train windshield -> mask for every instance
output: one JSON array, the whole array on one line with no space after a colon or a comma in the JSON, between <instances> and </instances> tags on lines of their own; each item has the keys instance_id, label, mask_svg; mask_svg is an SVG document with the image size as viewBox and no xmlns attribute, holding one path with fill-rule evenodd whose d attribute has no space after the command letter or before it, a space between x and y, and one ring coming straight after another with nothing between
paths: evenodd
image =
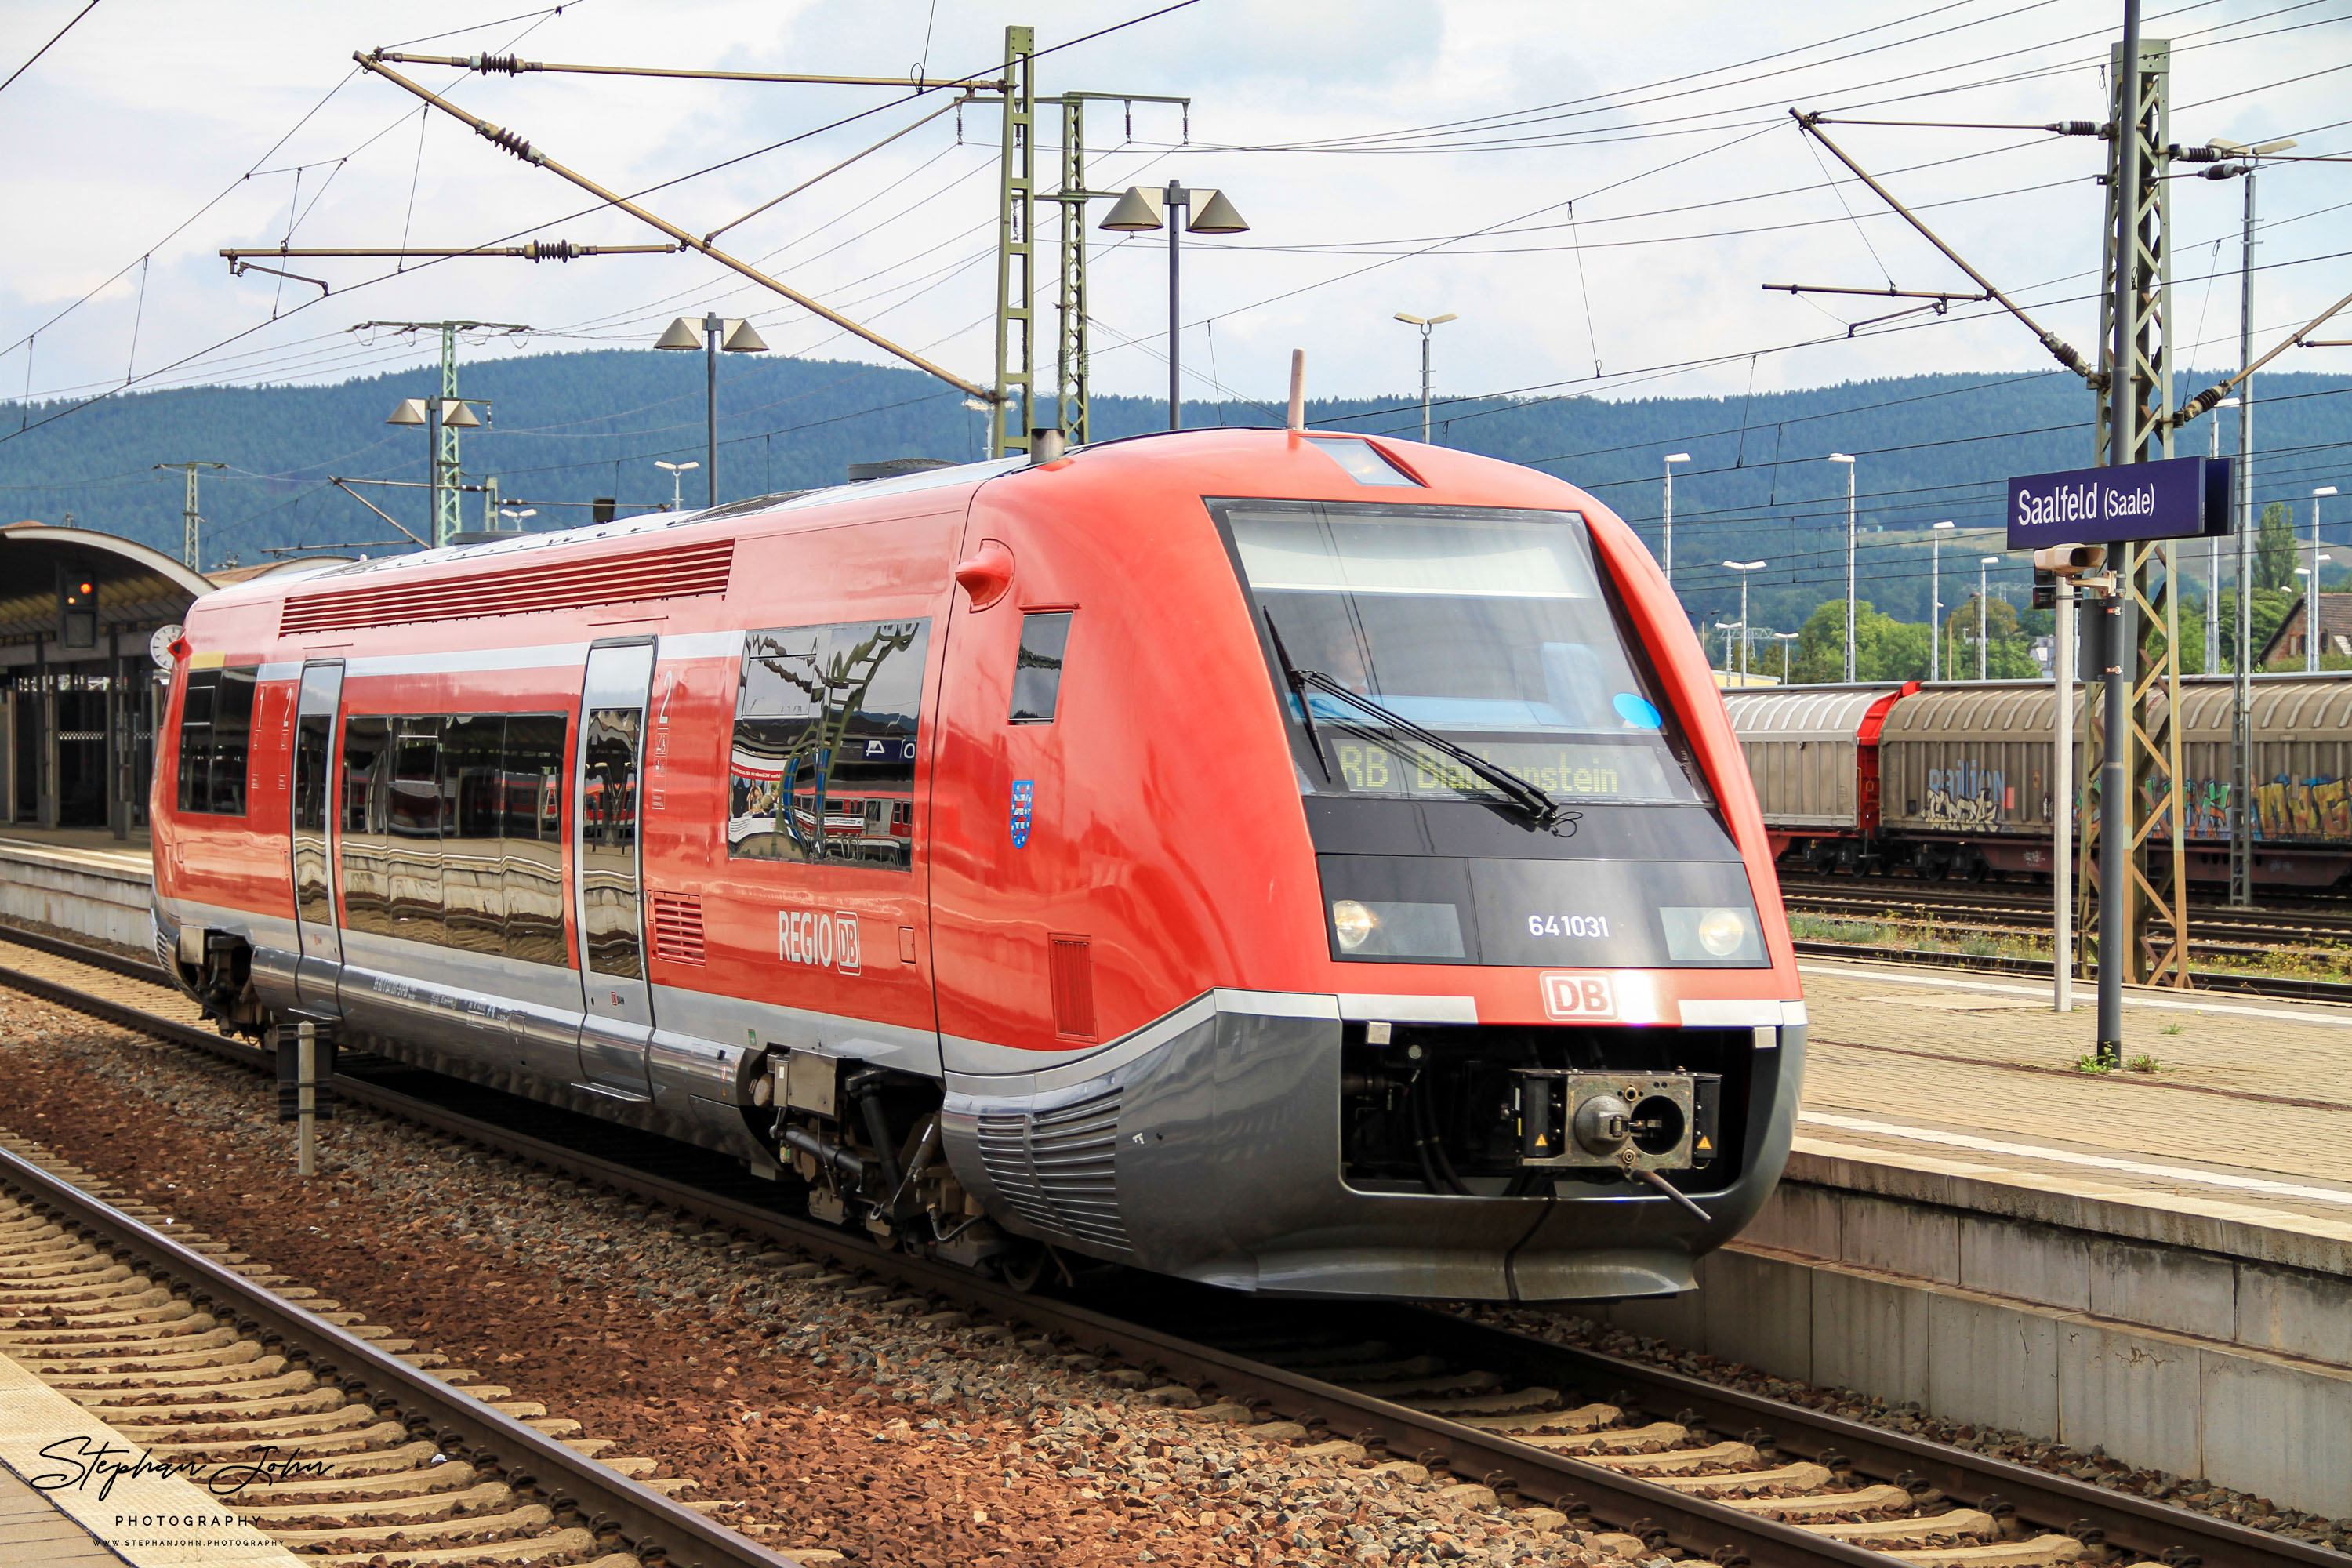
<instances>
[{"instance_id":1,"label":"train windshield","mask_svg":"<svg viewBox=\"0 0 2352 1568\"><path fill-rule=\"evenodd\" d=\"M1676 756L1671 720L1640 659L1633 657L1596 566L1583 519L1575 512L1233 500L1212 504L1230 534L1254 599L1288 672L1286 705L1320 752L1320 765L1300 768L1308 791L1410 797L1496 800L1510 793L1459 754L1464 750L1561 802L1689 803L1708 798ZM1453 743L1441 749L1410 733L1415 728Z\"/></svg>"}]
</instances>

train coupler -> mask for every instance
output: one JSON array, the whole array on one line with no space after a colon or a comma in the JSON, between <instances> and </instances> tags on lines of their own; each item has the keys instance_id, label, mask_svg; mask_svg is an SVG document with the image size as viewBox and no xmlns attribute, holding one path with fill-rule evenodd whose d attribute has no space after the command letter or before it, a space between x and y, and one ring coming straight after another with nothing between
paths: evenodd
<instances>
[{"instance_id":1,"label":"train coupler","mask_svg":"<svg viewBox=\"0 0 2352 1568\"><path fill-rule=\"evenodd\" d=\"M1646 1074L1521 1068L1515 1070L1515 1115L1519 1142L1518 1163L1524 1169L1619 1169L1626 1172L1699 1169L1712 1163L1718 1151L1722 1076L1711 1073Z\"/></svg>"}]
</instances>

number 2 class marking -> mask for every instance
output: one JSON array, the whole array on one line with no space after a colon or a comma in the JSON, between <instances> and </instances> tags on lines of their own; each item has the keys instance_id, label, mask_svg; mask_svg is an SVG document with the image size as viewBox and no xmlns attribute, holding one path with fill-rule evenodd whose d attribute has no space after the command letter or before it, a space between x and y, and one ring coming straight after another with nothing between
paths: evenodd
<instances>
[{"instance_id":1,"label":"number 2 class marking","mask_svg":"<svg viewBox=\"0 0 2352 1568\"><path fill-rule=\"evenodd\" d=\"M1607 917L1580 915L1531 914L1526 918L1530 936L1605 939L1611 934Z\"/></svg>"}]
</instances>

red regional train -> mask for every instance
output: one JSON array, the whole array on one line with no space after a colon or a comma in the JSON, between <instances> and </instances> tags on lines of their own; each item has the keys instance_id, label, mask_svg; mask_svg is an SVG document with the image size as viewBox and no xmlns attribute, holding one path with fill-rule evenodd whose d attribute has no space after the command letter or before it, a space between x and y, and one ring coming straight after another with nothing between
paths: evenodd
<instances>
[{"instance_id":1,"label":"red regional train","mask_svg":"<svg viewBox=\"0 0 2352 1568\"><path fill-rule=\"evenodd\" d=\"M895 1244L1033 1282L1057 1251L1247 1290L1544 1300L1671 1293L1767 1200L1791 1142L1806 1022L1763 823L1725 710L1677 604L1633 531L1581 490L1534 470L1429 446L1271 429L1160 435L586 528L261 578L200 600L178 645L153 815L158 952L223 1029L257 1035L310 1019L340 1042L732 1152L761 1174L805 1185L809 1212Z\"/></svg>"}]
</instances>

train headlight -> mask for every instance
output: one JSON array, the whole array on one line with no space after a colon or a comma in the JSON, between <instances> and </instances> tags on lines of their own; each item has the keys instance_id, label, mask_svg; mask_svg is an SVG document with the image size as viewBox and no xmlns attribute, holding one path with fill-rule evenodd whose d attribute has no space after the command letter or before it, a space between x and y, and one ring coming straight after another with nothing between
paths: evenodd
<instances>
[{"instance_id":1,"label":"train headlight","mask_svg":"<svg viewBox=\"0 0 2352 1568\"><path fill-rule=\"evenodd\" d=\"M1696 933L1703 948L1713 956L1727 957L1734 955L1744 942L1748 931L1748 921L1740 911L1727 907L1708 910L1696 923Z\"/></svg>"},{"instance_id":2,"label":"train headlight","mask_svg":"<svg viewBox=\"0 0 2352 1568\"><path fill-rule=\"evenodd\" d=\"M1729 906L1702 907L1663 907L1659 911L1671 960L1699 963L1761 963L1764 960L1757 919L1750 910Z\"/></svg>"},{"instance_id":3,"label":"train headlight","mask_svg":"<svg viewBox=\"0 0 2352 1568\"><path fill-rule=\"evenodd\" d=\"M1334 933L1342 951L1352 952L1361 948L1379 928L1381 922L1377 914L1364 903L1352 900L1339 900L1331 904L1331 918Z\"/></svg>"}]
</instances>

